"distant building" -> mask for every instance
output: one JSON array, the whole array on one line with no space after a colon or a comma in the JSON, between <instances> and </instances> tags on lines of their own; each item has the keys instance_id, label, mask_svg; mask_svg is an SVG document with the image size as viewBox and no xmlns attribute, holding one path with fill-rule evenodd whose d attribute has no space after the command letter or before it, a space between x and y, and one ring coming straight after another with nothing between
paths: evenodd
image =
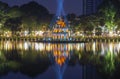
<instances>
[{"instance_id":1,"label":"distant building","mask_svg":"<svg viewBox=\"0 0 120 79\"><path fill-rule=\"evenodd\" d=\"M83 15L88 15L96 12L98 7L102 2L102 0L83 0Z\"/></svg>"}]
</instances>

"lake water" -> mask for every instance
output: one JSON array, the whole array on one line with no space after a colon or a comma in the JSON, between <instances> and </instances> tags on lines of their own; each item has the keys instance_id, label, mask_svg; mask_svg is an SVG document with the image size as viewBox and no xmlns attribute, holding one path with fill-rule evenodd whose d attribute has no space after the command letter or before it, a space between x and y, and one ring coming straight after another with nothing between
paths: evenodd
<instances>
[{"instance_id":1,"label":"lake water","mask_svg":"<svg viewBox=\"0 0 120 79\"><path fill-rule=\"evenodd\" d=\"M108 43L102 42L74 43L48 43L32 42L14 41L0 41L0 79L120 79L119 75L120 73L120 43L118 42L112 42Z\"/></svg>"}]
</instances>

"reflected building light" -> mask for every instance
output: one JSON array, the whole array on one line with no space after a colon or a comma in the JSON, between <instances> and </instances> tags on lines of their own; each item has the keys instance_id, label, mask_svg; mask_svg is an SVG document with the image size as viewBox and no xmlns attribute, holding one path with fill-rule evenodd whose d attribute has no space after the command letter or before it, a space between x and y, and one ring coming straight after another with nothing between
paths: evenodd
<instances>
[{"instance_id":1,"label":"reflected building light","mask_svg":"<svg viewBox=\"0 0 120 79\"><path fill-rule=\"evenodd\" d=\"M113 44L111 42L109 45L109 51L113 53Z\"/></svg>"},{"instance_id":2,"label":"reflected building light","mask_svg":"<svg viewBox=\"0 0 120 79\"><path fill-rule=\"evenodd\" d=\"M115 44L114 47L114 53L116 57L119 52L119 44Z\"/></svg>"},{"instance_id":3,"label":"reflected building light","mask_svg":"<svg viewBox=\"0 0 120 79\"><path fill-rule=\"evenodd\" d=\"M43 43L39 43L39 50L41 51L45 50L44 44Z\"/></svg>"},{"instance_id":4,"label":"reflected building light","mask_svg":"<svg viewBox=\"0 0 120 79\"><path fill-rule=\"evenodd\" d=\"M49 43L46 47L47 52L48 51L49 51L53 50L51 49L51 45Z\"/></svg>"},{"instance_id":5,"label":"reflected building light","mask_svg":"<svg viewBox=\"0 0 120 79\"><path fill-rule=\"evenodd\" d=\"M78 52L80 49L80 44L75 45L78 46L76 48Z\"/></svg>"},{"instance_id":6,"label":"reflected building light","mask_svg":"<svg viewBox=\"0 0 120 79\"><path fill-rule=\"evenodd\" d=\"M28 43L26 41L24 44L24 49L27 50L28 50L29 46L28 48Z\"/></svg>"},{"instance_id":7,"label":"reflected building light","mask_svg":"<svg viewBox=\"0 0 120 79\"><path fill-rule=\"evenodd\" d=\"M8 41L4 44L4 46L5 50L9 50L12 49L12 43Z\"/></svg>"},{"instance_id":8,"label":"reflected building light","mask_svg":"<svg viewBox=\"0 0 120 79\"><path fill-rule=\"evenodd\" d=\"M96 53L96 45L95 41L92 45L92 49L94 54Z\"/></svg>"},{"instance_id":9,"label":"reflected building light","mask_svg":"<svg viewBox=\"0 0 120 79\"><path fill-rule=\"evenodd\" d=\"M120 42L117 47L117 50L119 54L120 52Z\"/></svg>"},{"instance_id":10,"label":"reflected building light","mask_svg":"<svg viewBox=\"0 0 120 79\"><path fill-rule=\"evenodd\" d=\"M65 51L68 50L68 44L61 44L61 49Z\"/></svg>"},{"instance_id":11,"label":"reflected building light","mask_svg":"<svg viewBox=\"0 0 120 79\"><path fill-rule=\"evenodd\" d=\"M83 51L85 46L84 43L81 43L80 46L80 51L82 52Z\"/></svg>"},{"instance_id":12,"label":"reflected building light","mask_svg":"<svg viewBox=\"0 0 120 79\"><path fill-rule=\"evenodd\" d=\"M59 50L55 50L57 51L53 51L53 55L55 58L56 65L57 64L60 66L64 65L65 62L69 55L69 51L65 51L63 52Z\"/></svg>"},{"instance_id":13,"label":"reflected building light","mask_svg":"<svg viewBox=\"0 0 120 79\"><path fill-rule=\"evenodd\" d=\"M22 50L23 48L23 47L22 43L19 43L18 45L18 49Z\"/></svg>"},{"instance_id":14,"label":"reflected building light","mask_svg":"<svg viewBox=\"0 0 120 79\"><path fill-rule=\"evenodd\" d=\"M72 44L68 44L68 50L73 50L73 48Z\"/></svg>"},{"instance_id":15,"label":"reflected building light","mask_svg":"<svg viewBox=\"0 0 120 79\"><path fill-rule=\"evenodd\" d=\"M90 51L91 49L91 44L86 44L86 51Z\"/></svg>"},{"instance_id":16,"label":"reflected building light","mask_svg":"<svg viewBox=\"0 0 120 79\"><path fill-rule=\"evenodd\" d=\"M31 43L31 45L30 45L32 50L36 49L35 48L35 44L37 43Z\"/></svg>"},{"instance_id":17,"label":"reflected building light","mask_svg":"<svg viewBox=\"0 0 120 79\"><path fill-rule=\"evenodd\" d=\"M80 47L84 48L84 43L82 43L81 42Z\"/></svg>"},{"instance_id":18,"label":"reflected building light","mask_svg":"<svg viewBox=\"0 0 120 79\"><path fill-rule=\"evenodd\" d=\"M35 50L39 50L39 44L37 43L35 43Z\"/></svg>"},{"instance_id":19,"label":"reflected building light","mask_svg":"<svg viewBox=\"0 0 120 79\"><path fill-rule=\"evenodd\" d=\"M70 51L66 51L65 53L64 51L64 56L69 57L70 56L69 52L70 54Z\"/></svg>"},{"instance_id":20,"label":"reflected building light","mask_svg":"<svg viewBox=\"0 0 120 79\"><path fill-rule=\"evenodd\" d=\"M118 44L116 44L114 48L114 52L116 53L120 53L119 52Z\"/></svg>"},{"instance_id":21,"label":"reflected building light","mask_svg":"<svg viewBox=\"0 0 120 79\"><path fill-rule=\"evenodd\" d=\"M101 45L102 52L101 50L101 55L105 55L105 51L103 43Z\"/></svg>"}]
</instances>

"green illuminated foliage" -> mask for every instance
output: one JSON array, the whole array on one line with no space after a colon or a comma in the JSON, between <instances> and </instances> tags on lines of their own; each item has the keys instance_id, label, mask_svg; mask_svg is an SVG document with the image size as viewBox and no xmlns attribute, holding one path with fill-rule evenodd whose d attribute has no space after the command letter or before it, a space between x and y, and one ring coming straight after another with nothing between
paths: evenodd
<instances>
[{"instance_id":1,"label":"green illuminated foliage","mask_svg":"<svg viewBox=\"0 0 120 79\"><path fill-rule=\"evenodd\" d=\"M115 7L112 3L111 1L107 1L107 2L100 10L100 11L102 14L102 16L104 20L105 25L109 31L113 30L115 27L116 26L117 26L116 22L115 22L117 11Z\"/></svg>"}]
</instances>

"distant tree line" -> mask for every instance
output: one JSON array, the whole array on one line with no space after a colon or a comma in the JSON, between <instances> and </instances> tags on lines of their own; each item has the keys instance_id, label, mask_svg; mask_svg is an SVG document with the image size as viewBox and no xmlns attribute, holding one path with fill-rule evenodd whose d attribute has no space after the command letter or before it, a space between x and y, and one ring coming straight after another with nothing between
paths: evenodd
<instances>
[{"instance_id":1,"label":"distant tree line","mask_svg":"<svg viewBox=\"0 0 120 79\"><path fill-rule=\"evenodd\" d=\"M3 30L11 30L14 34L15 32L16 31L29 30L31 32L32 30L43 29L48 28L48 26L50 22L53 15L48 13L50 12L44 7L33 1L31 2L30 2L27 4L25 4L21 6L15 6L11 7L7 4L2 2L0 2L0 29Z\"/></svg>"}]
</instances>

